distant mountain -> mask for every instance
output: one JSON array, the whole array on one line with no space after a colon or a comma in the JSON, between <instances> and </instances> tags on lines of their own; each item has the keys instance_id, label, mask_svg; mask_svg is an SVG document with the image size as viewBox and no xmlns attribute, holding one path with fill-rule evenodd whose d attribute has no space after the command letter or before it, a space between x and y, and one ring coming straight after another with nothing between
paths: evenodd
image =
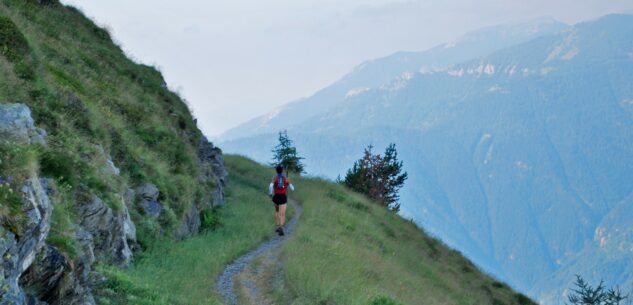
<instances>
[{"instance_id":1,"label":"distant mountain","mask_svg":"<svg viewBox=\"0 0 633 305\"><path fill-rule=\"evenodd\" d=\"M300 121L285 125L305 156L310 173L332 177L343 173L361 153L364 146L372 142L379 148L395 141L410 177L402 195L404 214L464 253L485 269L547 304L560 304L564 287L569 287L574 274L580 274L591 280L605 279L609 284L633 285L633 140L633 15L610 15L594 21L582 23L549 35L535 35L527 42L507 41L507 48L491 50L484 57L476 54L460 63L451 63L447 55L435 65L402 74L384 83L353 91L329 105L325 111L310 112L320 105L302 106L310 101L319 103L318 94L342 89L341 83L348 77L359 81L363 70L376 71L365 67L358 68L344 79L307 100L288 106L291 111L304 113ZM224 142L226 151L243 153L262 161L268 161L276 128L252 122L242 126L242 133L252 127L251 135ZM472 41L460 56L476 50ZM479 40L504 35L485 34ZM366 79L375 79L372 71Z\"/></svg>"},{"instance_id":2,"label":"distant mountain","mask_svg":"<svg viewBox=\"0 0 633 305\"><path fill-rule=\"evenodd\" d=\"M404 74L409 74L441 68L470 59L486 55L509 46L528 41L536 37L556 33L568 26L550 18L540 18L528 22L495 26L468 33L461 38L454 42L440 45L429 50L420 52L401 52L382 58L365 62L360 65L340 80L307 98L298 100L276 109L265 115L256 118L224 133L220 138L224 141L252 135L274 132L279 128L275 124L270 123L280 121L287 125L299 123L312 116L327 111L332 107L343 102L349 97L362 92L368 88L374 88Z\"/></svg>"}]
</instances>

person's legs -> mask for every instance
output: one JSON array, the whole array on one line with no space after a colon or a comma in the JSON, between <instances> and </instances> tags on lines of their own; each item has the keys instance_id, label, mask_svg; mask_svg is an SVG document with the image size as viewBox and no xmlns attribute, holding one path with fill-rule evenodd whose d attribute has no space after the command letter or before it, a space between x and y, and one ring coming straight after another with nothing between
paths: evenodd
<instances>
[{"instance_id":1,"label":"person's legs","mask_svg":"<svg viewBox=\"0 0 633 305\"><path fill-rule=\"evenodd\" d=\"M275 220L277 228L279 228L281 226L280 215L281 214L280 211L279 205L275 204Z\"/></svg>"},{"instance_id":2,"label":"person's legs","mask_svg":"<svg viewBox=\"0 0 633 305\"><path fill-rule=\"evenodd\" d=\"M283 205L279 205L279 223L281 227L283 227L285 223L285 217L286 205L288 204L281 204Z\"/></svg>"}]
</instances>

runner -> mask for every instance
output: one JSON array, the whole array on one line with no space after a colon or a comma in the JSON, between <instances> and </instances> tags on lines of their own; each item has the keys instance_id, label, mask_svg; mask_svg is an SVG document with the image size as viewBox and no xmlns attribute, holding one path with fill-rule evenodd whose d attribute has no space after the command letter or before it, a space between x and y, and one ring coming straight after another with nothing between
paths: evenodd
<instances>
[{"instance_id":1,"label":"runner","mask_svg":"<svg viewBox=\"0 0 633 305\"><path fill-rule=\"evenodd\" d=\"M284 235L283 227L285 223L285 212L287 204L287 189L289 188L294 192L294 186L290 182L288 178L283 175L283 166L279 165L276 168L277 175L273 179L269 186L269 193L275 206L276 231L280 236Z\"/></svg>"}]
</instances>

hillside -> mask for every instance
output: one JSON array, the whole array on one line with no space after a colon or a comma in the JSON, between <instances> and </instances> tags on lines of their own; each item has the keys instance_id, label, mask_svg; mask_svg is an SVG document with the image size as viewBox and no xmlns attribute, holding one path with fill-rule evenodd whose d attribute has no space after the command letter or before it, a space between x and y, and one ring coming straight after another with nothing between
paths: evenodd
<instances>
[{"instance_id":1,"label":"hillside","mask_svg":"<svg viewBox=\"0 0 633 305\"><path fill-rule=\"evenodd\" d=\"M157 69L130 61L107 33L73 8L64 6L53 0L37 1L8 0L0 2L0 220L0 304L70 304L220 304L219 295L212 289L215 278L229 262L272 236L271 202L262 190L270 178L270 169L240 157L228 157L228 169L221 151L202 135L185 102L169 89ZM265 291L280 304L383 304L394 300L402 304L436 303L453 304L531 304L531 300L484 274L461 255L420 231L415 225L381 209L364 198L323 180L293 178L299 190L295 195L304 208L296 233L282 247L284 291Z\"/></svg>"},{"instance_id":2,"label":"hillside","mask_svg":"<svg viewBox=\"0 0 633 305\"><path fill-rule=\"evenodd\" d=\"M0 304L35 304L38 300L51 304L94 304L94 289L102 278L96 266L128 266L139 253L161 239L174 240L197 234L201 225L200 216L223 202L223 188L227 178L221 152L202 135L186 104L174 93L169 91L160 73L155 68L132 62L112 40L107 31L95 25L74 8L63 6L54 0L42 1L7 0L0 2L0 181L0 254L4 260L0 268Z\"/></svg>"},{"instance_id":3,"label":"hillside","mask_svg":"<svg viewBox=\"0 0 633 305\"><path fill-rule=\"evenodd\" d=\"M355 94L328 110L286 127L306 158L308 172L333 178L342 173L361 155L363 147L370 143L379 148L395 141L410 178L402 193L403 211L419 224L471 258L476 264L547 304L560 304L563 289L569 287L575 273L595 281L602 279L613 285L631 285L633 258L631 253L633 222L627 217L633 192L633 169L630 162L633 151L632 80L633 70L633 15L609 15L594 21L581 23L556 34L541 37L485 55L435 69L411 73ZM267 161L268 155L258 148L272 146L275 134L249 136L224 142L223 147L230 152L238 151L261 161Z\"/></svg>"},{"instance_id":4,"label":"hillside","mask_svg":"<svg viewBox=\"0 0 633 305\"><path fill-rule=\"evenodd\" d=\"M289 196L300 203L303 209L296 231L280 249L283 269L280 276L283 282L277 289L263 290L274 304L392 304L371 302L379 297L402 304L533 304L529 299L481 272L458 252L449 249L437 239L431 238L413 224L339 185L319 179L291 177L298 190ZM170 242L159 245L128 270L108 270L111 279L108 284L110 295L125 295L124 299L110 299L111 304L126 304L127 299L139 304L219 304L221 299L212 289L214 278L220 274L224 265L256 244L273 235L274 224L270 200L263 190L274 170L242 157L226 156L226 162L231 175L231 182L227 188L227 204L218 209L219 224L199 236L180 242Z\"/></svg>"}]
</instances>

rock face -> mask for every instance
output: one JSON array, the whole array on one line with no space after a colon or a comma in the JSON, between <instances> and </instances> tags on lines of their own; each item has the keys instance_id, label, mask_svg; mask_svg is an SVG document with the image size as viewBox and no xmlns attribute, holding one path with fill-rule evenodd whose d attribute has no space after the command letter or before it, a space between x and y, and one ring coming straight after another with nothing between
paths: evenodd
<instances>
[{"instance_id":1,"label":"rock face","mask_svg":"<svg viewBox=\"0 0 633 305\"><path fill-rule=\"evenodd\" d=\"M2 258L2 264L0 267L0 285L2 289L0 292L0 300L2 300L2 304L25 304L27 297L18 282L22 274L29 268L36 258L36 254L45 246L45 240L50 228L50 219L52 211L52 206L39 177L34 176L27 180L22 190L22 194L24 199L21 209L25 216L25 220L21 227L17 229L18 233L10 232L0 226L0 254Z\"/></svg>"},{"instance_id":2,"label":"rock face","mask_svg":"<svg viewBox=\"0 0 633 305\"><path fill-rule=\"evenodd\" d=\"M224 203L224 193L223 189L228 181L228 172L226 168L221 149L213 145L206 137L202 136L200 139L198 146L198 151L199 165L202 170L203 176L200 178L201 182L212 182L216 185L216 189L212 197L214 205L220 205Z\"/></svg>"},{"instance_id":3,"label":"rock face","mask_svg":"<svg viewBox=\"0 0 633 305\"><path fill-rule=\"evenodd\" d=\"M224 203L224 188L228 180L228 172L226 169L221 149L214 146L206 137L201 136L198 143L198 165L201 174L198 179L201 184L213 185L215 189L193 205L184 214L181 225L175 233L176 238L184 238L192 235L198 233L201 223L200 217L202 211Z\"/></svg>"},{"instance_id":4,"label":"rock face","mask_svg":"<svg viewBox=\"0 0 633 305\"><path fill-rule=\"evenodd\" d=\"M139 203L140 207L143 209L145 213L151 217L156 218L160 216L163 210L163 206L158 200L159 195L160 193L158 188L154 184L150 183L145 183L136 189L136 193Z\"/></svg>"},{"instance_id":5,"label":"rock face","mask_svg":"<svg viewBox=\"0 0 633 305\"><path fill-rule=\"evenodd\" d=\"M0 304L33 305L59 304L78 305L91 305L96 303L91 290L95 278L100 278L92 269L93 263L113 264L126 267L133 259L133 251L136 247L136 227L130 216L128 208L133 206L141 210L146 217L160 218L166 209L160 201L160 190L155 184L147 182L134 189L125 187L111 187L120 190L106 201L91 190L80 186L77 192L77 206L73 208L79 222L72 229L76 253L72 258L56 247L45 242L51 228L51 217L55 204L52 200L54 193L47 180L34 171L26 180L20 192L24 202L20 208L24 218L9 229L0 225ZM224 188L228 180L228 173L225 167L222 152L205 138L201 137L198 147L199 182L214 188L191 206L182 217L181 224L175 232L176 238L185 238L198 232L201 224L200 214L204 210L224 203ZM23 104L0 104L0 139L9 145L46 145L46 132L35 126L29 108ZM119 180L120 171L102 146L97 144L93 158L85 161L104 164L97 174Z\"/></svg>"},{"instance_id":6,"label":"rock face","mask_svg":"<svg viewBox=\"0 0 633 305\"><path fill-rule=\"evenodd\" d=\"M121 210L115 211L106 205L101 198L92 193L83 204L79 205L78 210L79 216L81 220L80 226L93 236L94 244L94 255L101 261L115 263L121 265L127 265L131 260L133 255L131 250L129 244L136 242L135 229L134 223L131 220L128 212L127 205L121 197Z\"/></svg>"},{"instance_id":7,"label":"rock face","mask_svg":"<svg viewBox=\"0 0 633 305\"><path fill-rule=\"evenodd\" d=\"M20 103L16 104L12 104L0 105L0 138L4 140L18 144L35 144L33 143L45 144L46 132L42 129L35 127L30 110L26 105Z\"/></svg>"}]
</instances>

